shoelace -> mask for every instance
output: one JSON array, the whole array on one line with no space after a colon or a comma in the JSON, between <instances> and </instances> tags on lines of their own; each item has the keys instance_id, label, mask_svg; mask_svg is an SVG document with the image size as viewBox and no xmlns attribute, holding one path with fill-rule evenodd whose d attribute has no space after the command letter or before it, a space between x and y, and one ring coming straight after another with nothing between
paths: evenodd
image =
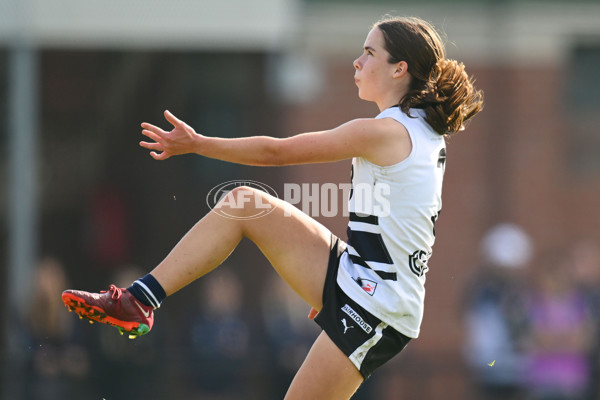
<instances>
[{"instance_id":1,"label":"shoelace","mask_svg":"<svg viewBox=\"0 0 600 400\"><path fill-rule=\"evenodd\" d=\"M122 296L122 289L121 289L117 287L113 284L112 284L108 287L110 288L106 291L102 291L99 293L103 293L112 292L112 296L111 294L112 299L117 300Z\"/></svg>"}]
</instances>

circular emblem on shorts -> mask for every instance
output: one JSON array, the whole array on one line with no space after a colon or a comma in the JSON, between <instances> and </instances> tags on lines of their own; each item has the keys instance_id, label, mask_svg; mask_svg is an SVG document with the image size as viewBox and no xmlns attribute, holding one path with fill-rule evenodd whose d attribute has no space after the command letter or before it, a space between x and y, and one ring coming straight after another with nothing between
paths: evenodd
<instances>
[{"instance_id":1,"label":"circular emblem on shorts","mask_svg":"<svg viewBox=\"0 0 600 400\"><path fill-rule=\"evenodd\" d=\"M241 193L237 197L231 196L226 196L234 189L240 187L247 187L259 190L269 194L277 198L278 196L275 190L270 186L260 182L252 180L232 180L218 185L212 188L208 193L206 197L207 206L218 214L225 217L235 219L252 219L261 217L266 215L273 211L274 207L270 203L265 203L260 196L253 196L249 191L247 194ZM242 217L231 212L230 210L240 209L246 207L250 202L255 212L251 215L246 215Z\"/></svg>"}]
</instances>

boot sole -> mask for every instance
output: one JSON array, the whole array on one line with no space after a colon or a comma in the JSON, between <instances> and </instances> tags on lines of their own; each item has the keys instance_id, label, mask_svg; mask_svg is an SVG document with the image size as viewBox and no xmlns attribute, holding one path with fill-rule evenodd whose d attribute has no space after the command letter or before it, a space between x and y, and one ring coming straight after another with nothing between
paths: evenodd
<instances>
[{"instance_id":1,"label":"boot sole","mask_svg":"<svg viewBox=\"0 0 600 400\"><path fill-rule=\"evenodd\" d=\"M70 293L63 293L62 298L63 302L70 312L74 312L78 314L81 320L82 318L88 319L90 323L97 322L109 325L118 329L121 335L128 333L130 339L134 339L149 332L150 328L145 324L137 322L123 321L117 319L106 314L104 310L96 306L90 305L85 302L85 300Z\"/></svg>"}]
</instances>

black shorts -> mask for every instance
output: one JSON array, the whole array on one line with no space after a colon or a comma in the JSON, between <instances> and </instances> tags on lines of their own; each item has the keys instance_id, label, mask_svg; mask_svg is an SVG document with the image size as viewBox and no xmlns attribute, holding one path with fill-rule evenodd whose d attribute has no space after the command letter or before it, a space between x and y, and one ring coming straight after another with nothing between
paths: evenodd
<instances>
[{"instance_id":1,"label":"black shorts","mask_svg":"<svg viewBox=\"0 0 600 400\"><path fill-rule=\"evenodd\" d=\"M315 320L328 336L350 359L366 380L377 369L401 351L411 339L402 334L364 309L344 293L337 283L337 276L340 258L345 249L343 242L332 234L330 254L326 279L323 294L323 308L316 317Z\"/></svg>"}]
</instances>

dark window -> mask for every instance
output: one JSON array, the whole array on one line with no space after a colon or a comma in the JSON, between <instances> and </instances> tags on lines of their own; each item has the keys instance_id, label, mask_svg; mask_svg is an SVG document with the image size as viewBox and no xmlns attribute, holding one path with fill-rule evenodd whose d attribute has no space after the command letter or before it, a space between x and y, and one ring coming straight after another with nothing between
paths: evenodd
<instances>
[{"instance_id":1,"label":"dark window","mask_svg":"<svg viewBox=\"0 0 600 400\"><path fill-rule=\"evenodd\" d=\"M578 44L573 49L570 64L567 68L568 77L567 84L567 96L569 117L568 122L570 132L566 132L570 140L570 163L573 173L583 177L597 175L600 171L600 120L600 80L596 77L600 69L600 38L592 42L588 41L584 44Z\"/></svg>"}]
</instances>

